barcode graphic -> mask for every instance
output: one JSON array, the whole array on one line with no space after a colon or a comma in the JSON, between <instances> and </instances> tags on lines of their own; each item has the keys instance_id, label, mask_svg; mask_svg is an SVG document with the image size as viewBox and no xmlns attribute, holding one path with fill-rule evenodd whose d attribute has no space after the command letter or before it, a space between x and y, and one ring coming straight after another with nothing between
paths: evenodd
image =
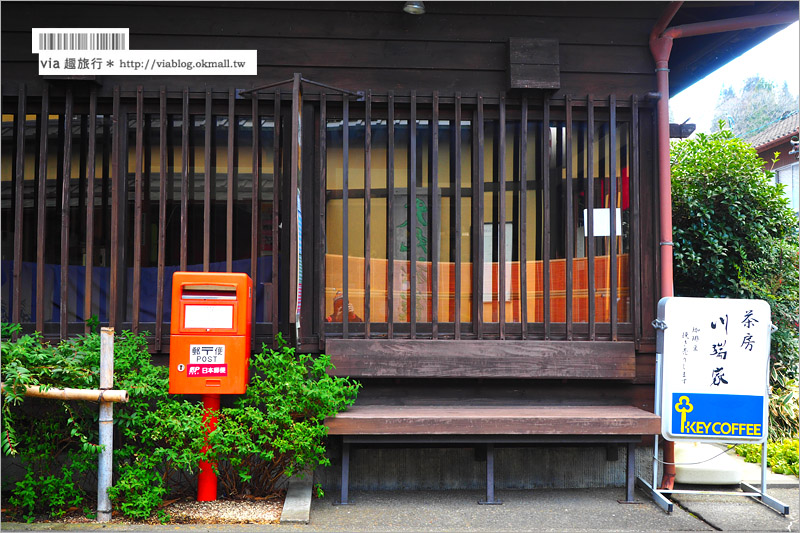
<instances>
[{"instance_id":1,"label":"barcode graphic","mask_svg":"<svg viewBox=\"0 0 800 533\"><path fill-rule=\"evenodd\" d=\"M126 33L40 33L38 36L39 51L52 50L127 50Z\"/></svg>"}]
</instances>

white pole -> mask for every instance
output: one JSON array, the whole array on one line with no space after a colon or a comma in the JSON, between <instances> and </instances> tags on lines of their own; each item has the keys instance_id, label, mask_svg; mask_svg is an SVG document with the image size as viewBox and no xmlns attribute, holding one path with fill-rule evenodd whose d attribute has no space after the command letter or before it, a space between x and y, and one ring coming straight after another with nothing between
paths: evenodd
<instances>
[{"instance_id":1,"label":"white pole","mask_svg":"<svg viewBox=\"0 0 800 533\"><path fill-rule=\"evenodd\" d=\"M99 415L99 443L102 448L99 458L98 469L98 489L97 522L109 522L111 518L111 503L107 492L112 483L113 433L113 402L103 401L101 396ZM114 353L114 328L104 327L101 331L100 380L100 389L105 390L112 389L113 385Z\"/></svg>"},{"instance_id":2,"label":"white pole","mask_svg":"<svg viewBox=\"0 0 800 533\"><path fill-rule=\"evenodd\" d=\"M661 353L656 353L655 386L655 395L654 414L662 416L661 410L662 394L661 386L662 372L662 368L663 362ZM652 476L652 489L657 491L658 455L658 444L659 434L654 435L653 458L652 465L653 471Z\"/></svg>"}]
</instances>

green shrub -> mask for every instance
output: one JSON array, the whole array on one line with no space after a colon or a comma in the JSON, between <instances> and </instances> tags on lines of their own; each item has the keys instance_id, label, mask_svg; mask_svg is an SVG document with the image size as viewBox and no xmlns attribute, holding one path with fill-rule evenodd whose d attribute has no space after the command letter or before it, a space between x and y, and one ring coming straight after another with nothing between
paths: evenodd
<instances>
[{"instance_id":1,"label":"green shrub","mask_svg":"<svg viewBox=\"0 0 800 533\"><path fill-rule=\"evenodd\" d=\"M771 338L771 369L770 437L774 439L795 435L798 417L797 402L788 400L796 390L798 359L798 291L800 287L798 260L798 220L783 193L783 186L772 184L773 173L763 170L764 163L750 145L734 136L728 128L709 135L699 134L694 138L673 143L671 149L673 203L674 279L676 296L684 296L764 299L770 305L772 322L778 328Z\"/></svg>"},{"instance_id":2,"label":"green shrub","mask_svg":"<svg viewBox=\"0 0 800 533\"><path fill-rule=\"evenodd\" d=\"M347 379L328 376L325 371L331 366L328 355L299 354L285 343L278 333L276 350L266 348L251 357L251 378L246 394L237 399L235 408L220 409L216 431L209 435L208 442L214 452L208 454L209 460L217 461L222 489L229 495L250 494L256 496L267 496L274 492L284 476L300 475L321 465L329 465L323 444L328 429L323 425L323 418L334 415L352 405L360 385Z\"/></svg>"},{"instance_id":3,"label":"green shrub","mask_svg":"<svg viewBox=\"0 0 800 533\"><path fill-rule=\"evenodd\" d=\"M767 464L774 473L799 476L798 456L800 452L800 445L797 438L786 438L778 441L768 441L767 450ZM757 463L761 463L762 447L760 444L742 444L735 446L735 450L738 455L743 456L746 462Z\"/></svg>"},{"instance_id":4,"label":"green shrub","mask_svg":"<svg viewBox=\"0 0 800 533\"><path fill-rule=\"evenodd\" d=\"M129 391L129 403L114 405L115 440L114 461L114 485L108 490L114 507L130 518L148 519L168 495L195 488L193 476L202 458L218 463L222 490L227 494L273 495L286 475L291 476L327 463L323 441L326 431L321 421L352 404L360 385L325 373L330 364L329 357L298 354L279 339L279 350L264 350L251 358L251 380L247 394L237 399L235 407L220 409L217 430L207 436L214 452L203 454L206 439L202 405L168 394L168 367L152 365L144 334L138 336L126 331L114 338L115 388ZM24 386L98 388L100 337L96 334L81 336L50 346L37 333L9 340L19 326L2 325L2 377L6 384L2 405L2 451L19 457L26 470L23 480L10 487L10 502L21 516L31 522L39 512L57 516L87 500L86 486L96 481L98 412L96 403L43 400L24 397Z\"/></svg>"}]
</instances>

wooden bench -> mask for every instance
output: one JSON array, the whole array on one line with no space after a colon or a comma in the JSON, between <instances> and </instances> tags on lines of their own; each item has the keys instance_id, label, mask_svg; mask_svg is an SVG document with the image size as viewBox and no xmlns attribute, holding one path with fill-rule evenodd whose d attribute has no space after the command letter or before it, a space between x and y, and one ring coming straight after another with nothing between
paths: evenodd
<instances>
[{"instance_id":1,"label":"wooden bench","mask_svg":"<svg viewBox=\"0 0 800 533\"><path fill-rule=\"evenodd\" d=\"M360 395L356 405L325 422L331 435L342 436L341 504L349 503L350 445L428 444L486 446L486 500L480 503L497 504L494 492L494 445L562 444L626 445L626 501L633 501L635 457L635 447L643 436L660 432L660 417L631 405L615 404L585 395L570 405L562 400L492 393L473 394L457 388L447 395L419 393L427 388L417 385L425 378L497 378L502 380L525 378L565 378L631 381L635 376L635 355L632 343L586 342L575 343L528 341L448 341L328 340L326 350L336 368L331 373L360 379L393 378L393 384L408 377L417 387L384 387L382 395Z\"/></svg>"}]
</instances>

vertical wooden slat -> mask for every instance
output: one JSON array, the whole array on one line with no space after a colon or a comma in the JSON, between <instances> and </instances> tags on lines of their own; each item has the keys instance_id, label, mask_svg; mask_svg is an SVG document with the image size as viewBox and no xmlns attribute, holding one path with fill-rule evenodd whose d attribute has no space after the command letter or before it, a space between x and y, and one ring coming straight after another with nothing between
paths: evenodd
<instances>
[{"instance_id":1,"label":"vertical wooden slat","mask_svg":"<svg viewBox=\"0 0 800 533\"><path fill-rule=\"evenodd\" d=\"M476 180L473 185L473 211L476 215L473 230L476 236L475 253L473 257L473 275L477 281L475 290L473 311L476 322L476 332L478 340L483 338L483 298L484 282L484 211L485 207L484 194L484 103L482 94L478 93L477 98L477 115L476 126L477 130L476 161L477 172L474 173Z\"/></svg>"},{"instance_id":2,"label":"vertical wooden slat","mask_svg":"<svg viewBox=\"0 0 800 533\"><path fill-rule=\"evenodd\" d=\"M586 174L588 179L586 204L587 212L587 260L588 266L587 270L588 280L588 302L589 340L596 340L596 314L595 291L595 241L593 225L593 216L595 191L594 187L595 179L594 156L594 105L592 95L587 95L587 165Z\"/></svg>"},{"instance_id":3,"label":"vertical wooden slat","mask_svg":"<svg viewBox=\"0 0 800 533\"><path fill-rule=\"evenodd\" d=\"M76 212L79 217L86 211L86 202L87 194L86 190L87 182L87 175L86 175L88 151L88 114L82 112L78 117L79 121L78 146L78 183L77 206ZM79 236L86 233L80 226L80 224L74 224L72 233L80 238ZM81 317L88 318L85 314L77 310L78 304L81 302L76 302L76 320L81 320ZM85 246L84 244L84 264L85 262Z\"/></svg>"},{"instance_id":4,"label":"vertical wooden slat","mask_svg":"<svg viewBox=\"0 0 800 533\"><path fill-rule=\"evenodd\" d=\"M367 92L365 104L365 129L364 152L364 191L365 195L364 214L365 223L364 238L365 270L365 297L364 308L365 338L370 338L370 301L371 297L370 276L370 231L371 209L371 100L372 98L371 91Z\"/></svg>"},{"instance_id":5,"label":"vertical wooden slat","mask_svg":"<svg viewBox=\"0 0 800 533\"><path fill-rule=\"evenodd\" d=\"M542 259L543 271L543 307L544 339L549 341L551 328L550 315L550 194L550 107L549 98L545 96L543 104L543 110L542 161L543 230Z\"/></svg>"},{"instance_id":6,"label":"vertical wooden slat","mask_svg":"<svg viewBox=\"0 0 800 533\"><path fill-rule=\"evenodd\" d=\"M190 192L188 188L189 144L189 134L190 130L189 123L190 118L189 113L189 101L188 88L184 88L183 92L182 107L182 122L181 155L182 159L181 176L180 238L180 271L186 271L187 267L188 220L188 200Z\"/></svg>"},{"instance_id":7,"label":"vertical wooden slat","mask_svg":"<svg viewBox=\"0 0 800 533\"><path fill-rule=\"evenodd\" d=\"M86 175L88 151L88 119L89 117L87 113L82 113L78 115L79 123L78 144L78 182L77 207L76 212L79 218L86 210L86 197L87 175ZM80 235L85 235L85 229L79 224L74 224L72 232L76 237L80 239ZM83 303L76 301L76 320L86 319L89 316L78 310L78 305ZM85 263L85 243L84 246L84 258L83 262Z\"/></svg>"},{"instance_id":8,"label":"vertical wooden slat","mask_svg":"<svg viewBox=\"0 0 800 533\"><path fill-rule=\"evenodd\" d=\"M251 97L251 132L252 136L251 169L251 234L250 273L254 286L254 292L258 293L255 285L258 281L257 273L259 248L259 228L260 200L259 196L260 186L260 150L259 146L260 136L260 123L258 93L254 92ZM255 295L252 300L252 312L253 322L256 322L256 299ZM258 345L255 332L253 331L250 350L255 350Z\"/></svg>"},{"instance_id":9,"label":"vertical wooden slat","mask_svg":"<svg viewBox=\"0 0 800 533\"><path fill-rule=\"evenodd\" d=\"M641 292L640 277L641 273L640 262L640 246L639 191L639 112L637 95L632 95L631 100L631 126L629 144L630 163L629 172L630 185L631 229L631 262L630 266L631 284L632 320L635 340L639 341L641 337Z\"/></svg>"},{"instance_id":10,"label":"vertical wooden slat","mask_svg":"<svg viewBox=\"0 0 800 533\"><path fill-rule=\"evenodd\" d=\"M279 228L280 212L281 183L282 179L280 145L281 129L280 125L281 117L281 90L276 88L273 103L273 176L272 230L273 234L272 267L272 313L273 321L271 342L274 343L275 336L280 331L279 310L279 254L281 245Z\"/></svg>"},{"instance_id":11,"label":"vertical wooden slat","mask_svg":"<svg viewBox=\"0 0 800 533\"><path fill-rule=\"evenodd\" d=\"M409 128L409 161L408 184L408 219L409 223L408 246L410 289L408 301L408 314L410 322L410 335L412 339L416 337L416 326L417 318L416 314L417 302L416 227L416 183L417 175L416 170L417 156L416 151L417 147L416 122L416 91L412 91L410 101Z\"/></svg>"},{"instance_id":12,"label":"vertical wooden slat","mask_svg":"<svg viewBox=\"0 0 800 533\"><path fill-rule=\"evenodd\" d=\"M212 100L211 89L207 87L205 95L205 133L204 156L204 192L203 251L203 271L208 273L210 266L211 224L211 196L212 192L211 169L211 154L212 136L215 129L212 123Z\"/></svg>"},{"instance_id":13,"label":"vertical wooden slat","mask_svg":"<svg viewBox=\"0 0 800 533\"><path fill-rule=\"evenodd\" d=\"M158 233L157 254L157 283L155 329L155 351L160 353L162 345L164 290L165 281L164 277L165 259L166 221L167 179L166 175L168 163L167 144L167 134L168 122L166 88L161 85L159 93L159 150L160 154L159 173Z\"/></svg>"},{"instance_id":14,"label":"vertical wooden slat","mask_svg":"<svg viewBox=\"0 0 800 533\"><path fill-rule=\"evenodd\" d=\"M227 170L226 240L226 272L232 272L233 250L233 213L234 191L234 141L237 124L235 116L235 90L229 87L228 108Z\"/></svg>"},{"instance_id":15,"label":"vertical wooden slat","mask_svg":"<svg viewBox=\"0 0 800 533\"><path fill-rule=\"evenodd\" d=\"M120 297L119 262L119 234L120 212L120 199L123 177L120 148L123 136L127 134L127 128L126 119L120 116L120 91L119 86L115 86L113 90L112 117L112 162L111 223L109 293L109 327L117 327L118 302Z\"/></svg>"},{"instance_id":16,"label":"vertical wooden slat","mask_svg":"<svg viewBox=\"0 0 800 533\"><path fill-rule=\"evenodd\" d=\"M139 322L139 311L141 299L140 291L141 271L142 225L142 178L143 156L143 134L144 130L143 87L138 85L136 97L136 144L134 210L133 267L133 290L132 313L132 331L138 334Z\"/></svg>"},{"instance_id":17,"label":"vertical wooden slat","mask_svg":"<svg viewBox=\"0 0 800 533\"><path fill-rule=\"evenodd\" d=\"M521 104L519 162L520 196L520 249L519 259L520 267L520 306L521 335L522 339L527 339L528 311L528 290L527 267L527 141L528 104L527 97L523 97Z\"/></svg>"},{"instance_id":18,"label":"vertical wooden slat","mask_svg":"<svg viewBox=\"0 0 800 533\"><path fill-rule=\"evenodd\" d=\"M394 311L394 273L395 261L394 257L395 237L393 214L394 210L395 183L394 178L395 139L394 118L394 93L390 90L388 94L387 111L387 223L387 239L388 261L387 284L388 290L387 335L388 339L393 339Z\"/></svg>"},{"instance_id":19,"label":"vertical wooden slat","mask_svg":"<svg viewBox=\"0 0 800 533\"><path fill-rule=\"evenodd\" d=\"M455 237L455 258L454 295L455 299L454 306L454 338L458 341L461 337L461 239L462 224L461 197L462 193L461 188L461 147L462 137L461 132L462 110L461 93L457 91L455 95L454 126L454 148L455 152L453 170L454 168L454 181L455 223L453 232Z\"/></svg>"},{"instance_id":20,"label":"vertical wooden slat","mask_svg":"<svg viewBox=\"0 0 800 533\"><path fill-rule=\"evenodd\" d=\"M438 91L434 91L433 96L432 118L430 122L431 134L431 149L430 153L431 169L430 176L431 204L431 238L428 243L431 251L431 277L432 299L431 308L432 336L435 340L438 336L439 280L439 262L440 250L439 245L441 221L438 176L438 152L439 136L438 132L439 112L439 96Z\"/></svg>"},{"instance_id":21,"label":"vertical wooden slat","mask_svg":"<svg viewBox=\"0 0 800 533\"><path fill-rule=\"evenodd\" d=\"M611 339L617 341L618 320L617 303L618 298L617 289L617 254L616 215L617 175L616 164L617 158L616 151L617 147L616 134L616 96L612 94L609 99L609 137L610 161L609 165L610 189L609 215L610 219L610 275L611 279L609 299L610 301Z\"/></svg>"},{"instance_id":22,"label":"vertical wooden slat","mask_svg":"<svg viewBox=\"0 0 800 533\"><path fill-rule=\"evenodd\" d=\"M38 192L37 203L37 254L36 277L36 330L42 332L44 325L44 276L46 233L45 229L46 217L46 195L48 143L49 105L49 87L45 85L42 93L40 123Z\"/></svg>"},{"instance_id":23,"label":"vertical wooden slat","mask_svg":"<svg viewBox=\"0 0 800 533\"><path fill-rule=\"evenodd\" d=\"M153 130L152 117L145 115L144 126L144 136L143 145L144 147L142 172L143 176L142 187L142 241L140 242L142 263L147 263L150 249L154 240L149 229L152 223L151 210L151 191L154 186L153 179L153 159L154 151L152 147L154 143L153 138Z\"/></svg>"},{"instance_id":24,"label":"vertical wooden slat","mask_svg":"<svg viewBox=\"0 0 800 533\"><path fill-rule=\"evenodd\" d=\"M60 290L60 335L63 340L68 336L68 316L69 246L70 206L70 196L72 152L72 135L73 97L71 88L67 88L65 98L64 125L63 174L61 197L61 223Z\"/></svg>"},{"instance_id":25,"label":"vertical wooden slat","mask_svg":"<svg viewBox=\"0 0 800 533\"><path fill-rule=\"evenodd\" d=\"M96 160L96 132L97 98L96 88L90 90L89 110L87 172L86 203L86 257L85 284L84 315L87 320L92 314L92 295L94 256L93 246L94 242L94 211ZM90 325L85 322L84 329L85 333L90 333Z\"/></svg>"},{"instance_id":26,"label":"vertical wooden slat","mask_svg":"<svg viewBox=\"0 0 800 533\"><path fill-rule=\"evenodd\" d=\"M298 299L299 278L298 259L299 255L298 244L298 216L297 193L299 189L300 171L300 146L298 137L300 132L301 112L300 102L302 98L301 87L301 77L299 73L294 73L292 93L292 118L290 131L291 135L290 178L288 200L289 210L288 214L289 224L289 272L290 276L289 313L289 322L295 325L299 333L299 325L296 314Z\"/></svg>"},{"instance_id":27,"label":"vertical wooden slat","mask_svg":"<svg viewBox=\"0 0 800 533\"><path fill-rule=\"evenodd\" d=\"M565 309L566 331L567 340L573 340L573 281L574 231L573 196L573 150L572 97L567 94L565 103L566 107L566 204L565 212L566 216L566 301Z\"/></svg>"},{"instance_id":28,"label":"vertical wooden slat","mask_svg":"<svg viewBox=\"0 0 800 533\"><path fill-rule=\"evenodd\" d=\"M13 251L13 286L12 323L20 324L21 298L21 268L23 259L22 248L24 226L23 222L23 210L25 146L26 94L26 84L20 84L18 96L18 103L15 127L16 133L15 176L14 238Z\"/></svg>"},{"instance_id":29,"label":"vertical wooden slat","mask_svg":"<svg viewBox=\"0 0 800 533\"><path fill-rule=\"evenodd\" d=\"M506 119L506 109L505 96L500 96L499 105L499 121L498 166L499 194L498 202L499 220L498 227L499 231L498 278L498 302L500 339L505 339L505 294L506 274L505 270L506 262L505 246L506 202L505 163L506 141L505 137Z\"/></svg>"},{"instance_id":30,"label":"vertical wooden slat","mask_svg":"<svg viewBox=\"0 0 800 533\"><path fill-rule=\"evenodd\" d=\"M65 136L64 129L65 118L63 112L56 111L57 119L56 133L57 133L55 141L56 147L55 162L55 171L56 175L54 193L52 200L53 204L53 213L57 215L60 211L60 203L61 193L63 186L63 174L64 140ZM54 313L57 306L57 295L54 294L52 299L54 307ZM56 224L56 229L59 227Z\"/></svg>"},{"instance_id":31,"label":"vertical wooden slat","mask_svg":"<svg viewBox=\"0 0 800 533\"><path fill-rule=\"evenodd\" d=\"M102 161L101 199L100 197L101 209L100 213L101 217L101 234L103 237L105 249L110 250L110 202L111 196L110 192L111 182L111 162L113 149L111 143L113 135L112 136L113 123L111 114L107 113L103 115L102 124L102 145L101 149Z\"/></svg>"},{"instance_id":32,"label":"vertical wooden slat","mask_svg":"<svg viewBox=\"0 0 800 533\"><path fill-rule=\"evenodd\" d=\"M349 272L348 268L349 258L349 233L348 229L349 225L349 97L343 94L343 137L342 141L343 145L342 149L343 155L343 186L343 225L342 229L343 235L342 239L343 245L342 281L343 305L342 320L343 334L343 338L348 338L349 313L349 282L348 278Z\"/></svg>"},{"instance_id":33,"label":"vertical wooden slat","mask_svg":"<svg viewBox=\"0 0 800 533\"><path fill-rule=\"evenodd\" d=\"M325 303L326 272L325 267L326 248L327 244L326 225L327 164L327 116L326 95L323 91L320 96L318 144L319 150L318 154L319 158L318 199L319 235L317 239L317 260L315 264L315 270L317 274L318 300L317 305L319 325L319 345L321 350L325 350L325 326L326 322Z\"/></svg>"}]
</instances>

